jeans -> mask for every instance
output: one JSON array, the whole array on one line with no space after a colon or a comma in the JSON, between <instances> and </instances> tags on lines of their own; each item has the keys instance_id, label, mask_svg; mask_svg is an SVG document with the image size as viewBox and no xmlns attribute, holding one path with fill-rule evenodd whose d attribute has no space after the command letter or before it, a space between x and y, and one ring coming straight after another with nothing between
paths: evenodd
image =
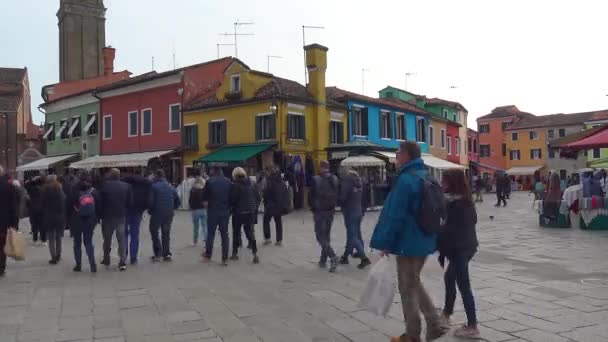
<instances>
[{"instance_id":1,"label":"jeans","mask_svg":"<svg viewBox=\"0 0 608 342\"><path fill-rule=\"evenodd\" d=\"M171 256L170 245L170 232L173 219L173 215L162 217L152 215L150 219L150 226L149 226L152 242L153 248L153 252L155 257L159 257L161 256L166 257ZM159 229L161 237L159 240Z\"/></svg>"},{"instance_id":2,"label":"jeans","mask_svg":"<svg viewBox=\"0 0 608 342\"><path fill-rule=\"evenodd\" d=\"M361 257L365 256L365 252L363 242L361 238L361 229L362 215L354 213L343 212L345 213L343 215L346 228L346 235L347 235L345 252L343 256L348 257L353 250Z\"/></svg>"},{"instance_id":3,"label":"jeans","mask_svg":"<svg viewBox=\"0 0 608 342\"><path fill-rule=\"evenodd\" d=\"M56 227L47 227L49 228L47 232L49 252L52 260L57 260L61 257L62 247L62 240L64 231L64 227L65 226L61 225Z\"/></svg>"},{"instance_id":4,"label":"jeans","mask_svg":"<svg viewBox=\"0 0 608 342\"><path fill-rule=\"evenodd\" d=\"M207 220L208 224L207 241L206 239L205 256L210 259L212 256L214 242L216 230L219 229L220 234L222 242L222 260L228 259L229 245L228 227L229 217L228 215L223 216L219 216L214 214L209 214Z\"/></svg>"},{"instance_id":5,"label":"jeans","mask_svg":"<svg viewBox=\"0 0 608 342\"><path fill-rule=\"evenodd\" d=\"M196 209L191 212L192 217L193 227L193 243L196 244L199 238L199 234L202 228L202 237L201 241L206 241L207 237L207 209Z\"/></svg>"},{"instance_id":6,"label":"jeans","mask_svg":"<svg viewBox=\"0 0 608 342\"><path fill-rule=\"evenodd\" d=\"M321 248L321 255L320 262L325 263L328 257L334 259L336 255L331 245L331 227L333 222L334 216L334 210L330 211L316 211L313 213L315 232L316 238Z\"/></svg>"},{"instance_id":7,"label":"jeans","mask_svg":"<svg viewBox=\"0 0 608 342\"><path fill-rule=\"evenodd\" d=\"M496 206L500 206L501 201L502 201L504 206L508 205L507 204L506 200L505 195L504 193L497 192L497 202Z\"/></svg>"},{"instance_id":8,"label":"jeans","mask_svg":"<svg viewBox=\"0 0 608 342\"><path fill-rule=\"evenodd\" d=\"M427 322L427 334L432 334L437 333L440 329L439 316L432 301L421 282L420 275L427 257L411 257L397 256L398 287L401 297L403 313L405 319L406 331L405 335L414 338L419 339L421 334L421 325L420 312L422 312Z\"/></svg>"},{"instance_id":9,"label":"jeans","mask_svg":"<svg viewBox=\"0 0 608 342\"><path fill-rule=\"evenodd\" d=\"M282 215L269 215L265 213L263 217L263 232L265 241L271 239L270 222L273 218L275 223L276 229L276 242L282 242L283 238Z\"/></svg>"},{"instance_id":10,"label":"jeans","mask_svg":"<svg viewBox=\"0 0 608 342\"><path fill-rule=\"evenodd\" d=\"M444 275L445 289L445 300L444 313L449 316L453 313L456 296L456 286L458 286L462 299L469 327L477 324L475 302L469 276L469 263L475 252L459 252L447 257L449 263Z\"/></svg>"},{"instance_id":11,"label":"jeans","mask_svg":"<svg viewBox=\"0 0 608 342\"><path fill-rule=\"evenodd\" d=\"M82 244L84 243L85 248L91 268L96 268L93 240L93 235L96 224L97 223L95 218L90 218L88 219L80 220L80 222L72 227L71 231L73 239L73 248L75 261L76 265L80 266L82 259Z\"/></svg>"},{"instance_id":12,"label":"jeans","mask_svg":"<svg viewBox=\"0 0 608 342\"><path fill-rule=\"evenodd\" d=\"M233 215L232 219L233 237L232 251L232 255L238 255L238 249L242 247L241 238L241 226L243 230L250 246L253 254L257 254L257 244L255 239L254 224L253 225L254 219L253 214L241 214L239 215Z\"/></svg>"},{"instance_id":13,"label":"jeans","mask_svg":"<svg viewBox=\"0 0 608 342\"><path fill-rule=\"evenodd\" d=\"M137 262L138 258L139 240L140 230L140 226L142 218L142 213L138 212L139 213L132 213L127 215L125 226L125 246L129 246L126 250L126 256L130 256L131 262Z\"/></svg>"},{"instance_id":14,"label":"jeans","mask_svg":"<svg viewBox=\"0 0 608 342\"><path fill-rule=\"evenodd\" d=\"M46 232L43 228L43 220L42 215L38 214L34 214L29 216L30 223L32 230L33 240L34 242L38 241L39 237L42 242L46 242Z\"/></svg>"},{"instance_id":15,"label":"jeans","mask_svg":"<svg viewBox=\"0 0 608 342\"><path fill-rule=\"evenodd\" d=\"M110 256L112 241L112 237L116 231L116 237L118 245L119 264L125 264L126 258L126 245L125 222L125 218L110 218L108 219L103 219L102 222L103 248L103 260L109 260Z\"/></svg>"}]
</instances>

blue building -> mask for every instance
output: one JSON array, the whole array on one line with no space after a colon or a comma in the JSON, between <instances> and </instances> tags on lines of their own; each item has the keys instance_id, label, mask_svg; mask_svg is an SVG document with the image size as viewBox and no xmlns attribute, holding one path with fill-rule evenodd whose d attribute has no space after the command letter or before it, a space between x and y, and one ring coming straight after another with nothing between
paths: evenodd
<instances>
[{"instance_id":1,"label":"blue building","mask_svg":"<svg viewBox=\"0 0 608 342\"><path fill-rule=\"evenodd\" d=\"M387 148L397 150L401 141L416 141L420 147L423 153L428 153L428 127L431 114L415 106L396 99L388 98L384 99L374 98L350 92L334 87L327 87L327 99L342 103L348 106L348 141L368 141Z\"/></svg>"}]
</instances>

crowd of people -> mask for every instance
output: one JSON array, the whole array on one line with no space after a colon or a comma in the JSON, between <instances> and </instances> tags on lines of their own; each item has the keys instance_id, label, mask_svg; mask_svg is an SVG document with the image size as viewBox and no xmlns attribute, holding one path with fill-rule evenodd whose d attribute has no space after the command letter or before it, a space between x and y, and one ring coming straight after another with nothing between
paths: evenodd
<instances>
[{"instance_id":1,"label":"crowd of people","mask_svg":"<svg viewBox=\"0 0 608 342\"><path fill-rule=\"evenodd\" d=\"M421 334L421 311L427 323L427 341L434 340L447 332L454 309L457 287L461 294L468 322L454 333L459 337L478 337L475 303L469 275L469 263L476 253L478 244L476 230L477 216L471 192L464 171L456 169L445 171L439 184L427 175L419 147L415 143L403 142L397 153L398 172L370 240L370 247L381 252L382 257L396 256L398 283L406 329L403 335L391 338L392 342L419 342ZM132 265L138 264L140 227L143 213L148 210L150 217L149 229L152 242L151 262L171 261L171 228L175 210L181 205L177 190L166 181L163 170L158 170L151 176L140 174L121 175L118 169L110 169L103 182L94 188L88 171L81 171L76 179L69 175L60 179L53 175L33 178L22 188L0 169L0 246L5 243L7 228L18 228L21 206L26 203L35 244L48 243L51 265L61 262L63 232L67 226L72 237L76 273L82 270L82 244L87 254L91 272L97 271L93 241L95 227L101 222L103 249L101 265L110 266L112 240L115 236L118 246L118 269L125 271L128 259ZM263 178L253 182L242 168L238 167L232 170L231 178L226 177L221 168L210 168L209 177L195 176L188 200L192 218L192 244L204 243L202 258L206 263L212 259L215 236L218 231L221 241L221 264L226 266L230 260L238 260L243 246L243 232L254 264L260 262L255 234L259 210L263 203L263 228L264 246L272 243L271 220L275 223L275 245L282 246L284 237L282 217L293 209L287 186L278 167L268 168ZM363 182L355 170L343 169L338 176L331 173L328 161L320 161L319 174L311 180L308 198L313 217L315 237L320 247L319 267L336 273L339 264L348 264L351 257L360 259L359 270L372 264L365 251L361 230L361 222L366 209L363 203ZM421 281L421 273L427 258L439 250L439 263L444 267L445 303L442 310L437 310ZM439 189L443 211L436 213L442 217L441 230L429 232L421 219L421 212L428 202L433 183ZM339 206L346 226L346 247L339 257L331 245L331 228ZM7 258L0 250L0 273L4 274ZM232 221L232 245L229 237L228 224Z\"/></svg>"}]
</instances>

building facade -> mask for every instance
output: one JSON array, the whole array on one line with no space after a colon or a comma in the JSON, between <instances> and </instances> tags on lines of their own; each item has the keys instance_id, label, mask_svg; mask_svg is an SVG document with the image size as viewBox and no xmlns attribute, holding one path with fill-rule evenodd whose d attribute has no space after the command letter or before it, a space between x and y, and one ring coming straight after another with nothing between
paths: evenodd
<instances>
[{"instance_id":1,"label":"building facade","mask_svg":"<svg viewBox=\"0 0 608 342\"><path fill-rule=\"evenodd\" d=\"M447 160L448 159L447 148L447 120L435 116L431 116L428 130L429 142L428 140L429 148L429 153L434 156L442 159Z\"/></svg>"},{"instance_id":2,"label":"building facade","mask_svg":"<svg viewBox=\"0 0 608 342\"><path fill-rule=\"evenodd\" d=\"M478 132L470 128L468 128L467 131L467 150L468 158L469 162L479 163L478 142Z\"/></svg>"}]
</instances>

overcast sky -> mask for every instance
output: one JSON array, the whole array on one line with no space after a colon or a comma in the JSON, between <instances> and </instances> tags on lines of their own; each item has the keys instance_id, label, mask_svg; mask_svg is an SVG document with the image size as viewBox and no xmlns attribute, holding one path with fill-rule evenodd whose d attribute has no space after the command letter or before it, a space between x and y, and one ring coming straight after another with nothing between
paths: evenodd
<instances>
[{"instance_id":1,"label":"overcast sky","mask_svg":"<svg viewBox=\"0 0 608 342\"><path fill-rule=\"evenodd\" d=\"M217 58L217 43L232 43L233 37L223 37L219 33L232 32L235 20L256 24L239 28L239 32L256 34L238 38L238 57L252 68L267 71L267 55L278 55L284 58L271 60L271 73L303 83L302 25L325 26L323 30L306 30L306 43L320 43L329 47L327 83L357 92L362 92L362 69L366 68L364 94L377 97L377 91L387 85L405 88L406 72L416 73L408 79L408 91L461 102L469 111L469 125L496 106L515 104L522 110L537 114L568 113L608 108L608 1L537 1L521 0L499 1L475 0L373 0L310 0L306 1L268 0L104 0L107 8L106 43L117 48L116 70L128 69L135 75L152 70L151 59L155 56L155 70L162 71L173 68L173 51L178 67ZM60 2L56 0L1 0L0 23L0 66L28 67L33 105L41 103L40 90L43 85L58 82L58 34L56 13ZM221 47L221 56L234 55L234 47ZM42 122L43 115L34 110L34 122Z\"/></svg>"}]
</instances>

